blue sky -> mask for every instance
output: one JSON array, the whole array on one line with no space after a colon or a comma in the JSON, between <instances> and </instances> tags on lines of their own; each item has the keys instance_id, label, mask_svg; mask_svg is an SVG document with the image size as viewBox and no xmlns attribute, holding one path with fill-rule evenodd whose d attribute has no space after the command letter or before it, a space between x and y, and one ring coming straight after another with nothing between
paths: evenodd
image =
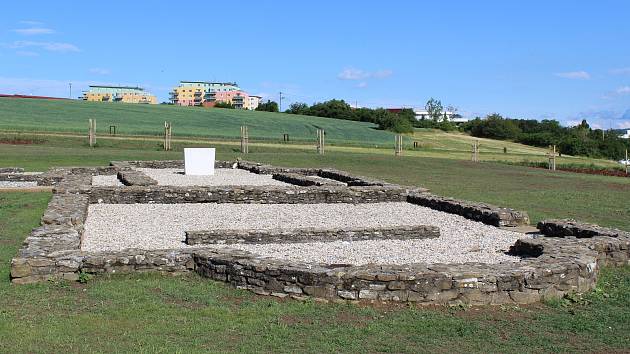
<instances>
[{"instance_id":1,"label":"blue sky","mask_svg":"<svg viewBox=\"0 0 630 354\"><path fill-rule=\"evenodd\" d=\"M0 93L68 96L68 82L73 82L73 97L90 84L122 84L143 86L166 101L169 89L181 80L235 81L248 92L276 99L280 90L286 94L285 105L295 101L311 103L339 97L359 106L422 106L431 96L456 107L467 117L495 112L518 118L554 118L569 124L583 118L602 128L630 128L630 1L453 1L446 3L415 1L269 1L213 2L141 1L76 2L72 1L25 1L3 3L0 15Z\"/></svg>"}]
</instances>

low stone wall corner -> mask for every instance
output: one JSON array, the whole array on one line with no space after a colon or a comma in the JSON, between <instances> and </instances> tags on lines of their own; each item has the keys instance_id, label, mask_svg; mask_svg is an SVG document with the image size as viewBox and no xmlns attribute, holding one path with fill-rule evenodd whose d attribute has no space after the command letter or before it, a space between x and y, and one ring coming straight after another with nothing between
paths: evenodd
<instances>
[{"instance_id":1,"label":"low stone wall corner","mask_svg":"<svg viewBox=\"0 0 630 354\"><path fill-rule=\"evenodd\" d=\"M439 196L429 193L412 191L408 193L407 202L427 207L432 209L462 216L469 219L485 223L486 224L499 227L505 226L512 227L529 225L530 220L528 214L523 211L519 211L509 208L504 208L484 203L477 203Z\"/></svg>"}]
</instances>

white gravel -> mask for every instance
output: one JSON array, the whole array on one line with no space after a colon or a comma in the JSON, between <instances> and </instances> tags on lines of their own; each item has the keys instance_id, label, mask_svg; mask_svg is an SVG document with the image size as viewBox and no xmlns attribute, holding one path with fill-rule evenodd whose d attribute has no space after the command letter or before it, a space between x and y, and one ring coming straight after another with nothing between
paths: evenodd
<instances>
[{"instance_id":1,"label":"white gravel","mask_svg":"<svg viewBox=\"0 0 630 354\"><path fill-rule=\"evenodd\" d=\"M37 186L37 182L32 182L12 181L0 181L0 188L22 188L35 187Z\"/></svg>"},{"instance_id":2,"label":"white gravel","mask_svg":"<svg viewBox=\"0 0 630 354\"><path fill-rule=\"evenodd\" d=\"M215 175L211 176L198 176L184 175L182 169L162 169L136 168L136 170L141 171L158 182L158 185L179 186L237 186L241 185L260 186L266 186L270 185L285 186L289 184L272 179L272 175L265 175L257 174L241 169L215 169Z\"/></svg>"},{"instance_id":3,"label":"white gravel","mask_svg":"<svg viewBox=\"0 0 630 354\"><path fill-rule=\"evenodd\" d=\"M92 185L95 186L123 186L123 185L118 179L116 175L101 175L97 176L92 176Z\"/></svg>"},{"instance_id":4,"label":"white gravel","mask_svg":"<svg viewBox=\"0 0 630 354\"><path fill-rule=\"evenodd\" d=\"M154 249L186 248L191 247L183 243L186 231L216 229L254 229L320 227L327 228L345 228L389 226L434 225L440 228L441 238L420 240L343 241L283 244L211 246L237 248L273 258L297 261L332 264L362 264L371 263L394 264L423 263L460 263L471 262L494 263L519 260L503 253L523 234L503 230L454 215L407 203L376 203L372 204L300 204L296 205L284 204L261 205L257 204L91 204L89 208L82 247L83 251L115 251L127 248Z\"/></svg>"}]
</instances>

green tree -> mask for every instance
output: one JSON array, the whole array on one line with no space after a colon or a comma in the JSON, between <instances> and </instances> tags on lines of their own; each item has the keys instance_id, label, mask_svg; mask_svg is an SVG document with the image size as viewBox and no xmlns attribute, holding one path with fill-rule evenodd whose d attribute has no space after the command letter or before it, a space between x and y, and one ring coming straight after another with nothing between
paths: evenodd
<instances>
[{"instance_id":1,"label":"green tree","mask_svg":"<svg viewBox=\"0 0 630 354\"><path fill-rule=\"evenodd\" d=\"M257 108L254 110L258 111L277 112L279 112L278 104L277 102L268 100L266 103L259 104Z\"/></svg>"},{"instance_id":2,"label":"green tree","mask_svg":"<svg viewBox=\"0 0 630 354\"><path fill-rule=\"evenodd\" d=\"M310 106L309 108L308 104L300 102L295 102L297 103L293 103L288 107L290 108L285 111L285 113L296 114L304 115L308 115Z\"/></svg>"},{"instance_id":3,"label":"green tree","mask_svg":"<svg viewBox=\"0 0 630 354\"><path fill-rule=\"evenodd\" d=\"M442 118L442 114L443 108L441 101L433 98L430 98L427 102L425 106L426 111L427 110L429 118L431 118L434 122L438 122Z\"/></svg>"},{"instance_id":4,"label":"green tree","mask_svg":"<svg viewBox=\"0 0 630 354\"><path fill-rule=\"evenodd\" d=\"M219 101L215 103L214 107L217 108L221 108L234 109L235 107L231 103L223 101Z\"/></svg>"},{"instance_id":5,"label":"green tree","mask_svg":"<svg viewBox=\"0 0 630 354\"><path fill-rule=\"evenodd\" d=\"M338 100L334 99L328 101L315 103L309 110L309 115L332 118L350 120L358 120L353 110L350 105L343 100Z\"/></svg>"},{"instance_id":6,"label":"green tree","mask_svg":"<svg viewBox=\"0 0 630 354\"><path fill-rule=\"evenodd\" d=\"M413 126L411 122L405 117L382 108L374 110L374 115L378 125L381 129L390 131L398 133L409 133L413 132Z\"/></svg>"}]
</instances>

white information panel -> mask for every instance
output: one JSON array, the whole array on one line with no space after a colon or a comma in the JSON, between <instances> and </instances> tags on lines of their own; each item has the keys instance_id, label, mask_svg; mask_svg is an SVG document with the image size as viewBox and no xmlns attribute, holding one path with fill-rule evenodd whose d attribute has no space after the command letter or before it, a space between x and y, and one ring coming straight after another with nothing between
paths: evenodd
<instances>
[{"instance_id":1,"label":"white information panel","mask_svg":"<svg viewBox=\"0 0 630 354\"><path fill-rule=\"evenodd\" d=\"M215 148L184 148L185 162L185 175L214 175L215 155Z\"/></svg>"}]
</instances>

